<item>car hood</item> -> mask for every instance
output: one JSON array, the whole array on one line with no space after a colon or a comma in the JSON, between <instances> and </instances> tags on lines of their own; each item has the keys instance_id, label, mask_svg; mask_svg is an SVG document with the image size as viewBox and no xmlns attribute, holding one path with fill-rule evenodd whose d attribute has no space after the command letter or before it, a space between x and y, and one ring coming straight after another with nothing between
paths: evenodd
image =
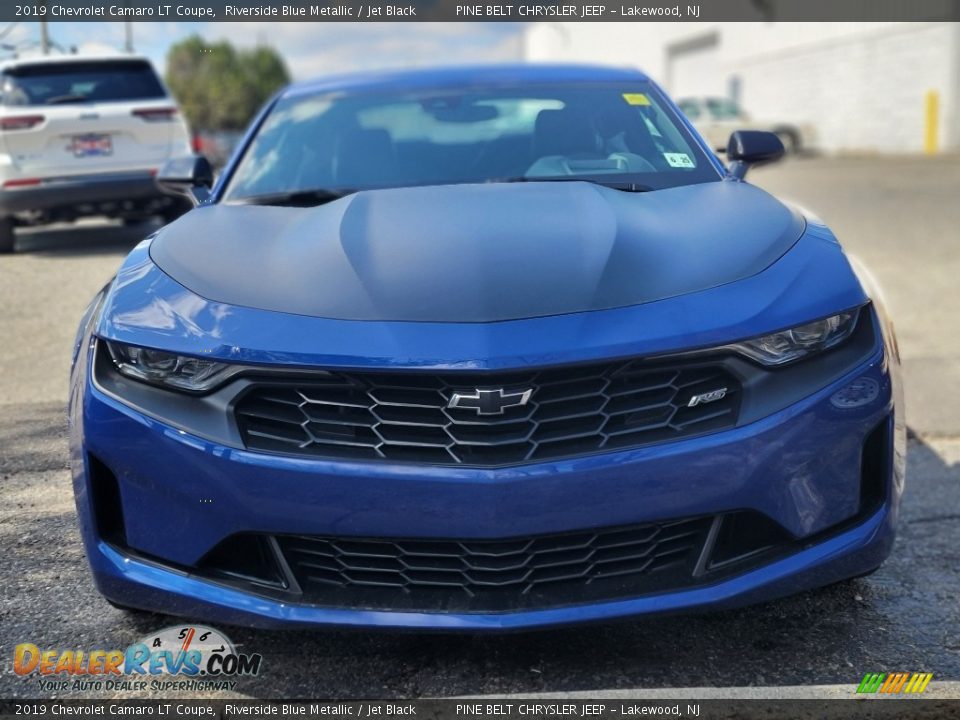
<instances>
[{"instance_id":1,"label":"car hood","mask_svg":"<svg viewBox=\"0 0 960 720\"><path fill-rule=\"evenodd\" d=\"M360 192L318 207L300 208L220 204L196 209L161 231L149 247L152 261L169 276L201 297L226 304L322 318L365 321L495 322L627 307L709 289L755 275L770 266L794 244L803 232L804 220L761 189L739 182L714 182L644 193L628 193L580 181L403 188Z\"/></svg>"}]
</instances>

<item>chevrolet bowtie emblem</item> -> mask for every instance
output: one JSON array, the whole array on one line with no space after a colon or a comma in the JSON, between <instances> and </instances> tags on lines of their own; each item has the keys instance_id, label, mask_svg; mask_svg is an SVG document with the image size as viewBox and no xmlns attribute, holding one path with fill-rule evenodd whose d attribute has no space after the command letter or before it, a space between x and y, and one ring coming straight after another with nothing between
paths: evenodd
<instances>
[{"instance_id":1,"label":"chevrolet bowtie emblem","mask_svg":"<svg viewBox=\"0 0 960 720\"><path fill-rule=\"evenodd\" d=\"M494 415L503 414L507 408L526 405L534 390L508 391L500 389L476 389L472 391L454 391L447 408L457 408L474 410L478 415Z\"/></svg>"}]
</instances>

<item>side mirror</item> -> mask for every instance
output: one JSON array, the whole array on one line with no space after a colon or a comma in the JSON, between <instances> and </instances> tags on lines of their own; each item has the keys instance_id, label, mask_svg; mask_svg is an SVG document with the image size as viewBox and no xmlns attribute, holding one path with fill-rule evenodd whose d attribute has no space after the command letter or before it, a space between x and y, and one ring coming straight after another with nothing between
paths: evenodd
<instances>
[{"instance_id":1,"label":"side mirror","mask_svg":"<svg viewBox=\"0 0 960 720\"><path fill-rule=\"evenodd\" d=\"M209 161L202 155L192 155L169 160L161 169L156 178L156 182L160 189L167 193L187 196L195 206L205 201L210 197L210 189L213 184L213 171Z\"/></svg>"},{"instance_id":2,"label":"side mirror","mask_svg":"<svg viewBox=\"0 0 960 720\"><path fill-rule=\"evenodd\" d=\"M783 157L785 153L785 148L780 138L775 133L763 131L741 130L732 133L727 146L727 157L730 162L730 176L737 180L742 180L750 166L773 162Z\"/></svg>"}]
</instances>

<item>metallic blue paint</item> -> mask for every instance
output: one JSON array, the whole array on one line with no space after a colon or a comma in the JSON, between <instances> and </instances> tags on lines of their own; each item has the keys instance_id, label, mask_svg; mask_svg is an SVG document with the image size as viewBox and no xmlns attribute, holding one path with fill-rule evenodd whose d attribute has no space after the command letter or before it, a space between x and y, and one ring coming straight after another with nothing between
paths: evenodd
<instances>
[{"instance_id":1,"label":"metallic blue paint","mask_svg":"<svg viewBox=\"0 0 960 720\"><path fill-rule=\"evenodd\" d=\"M887 558L894 540L895 515L885 508L854 529L784 559L719 584L657 596L519 613L491 614L425 613L330 609L285 604L219 586L142 561L128 559L103 542L91 553L91 562L99 588L106 596L147 609L190 617L212 618L225 623L279 629L322 625L460 631L498 631L525 630L592 621L610 621L632 616L727 609L771 600L868 572Z\"/></svg>"},{"instance_id":2,"label":"metallic blue paint","mask_svg":"<svg viewBox=\"0 0 960 720\"><path fill-rule=\"evenodd\" d=\"M71 381L70 418L71 463L81 531L97 585L110 600L130 606L217 621L272 627L324 624L444 629L509 630L654 613L736 607L821 585L875 569L890 552L903 484L905 441L898 353L882 303L868 281L860 281L830 230L808 218L802 236L781 256L749 276L694 291L624 307L495 322L417 322L345 320L273 311L203 298L162 271L150 258L150 238L133 250L82 328ZM486 369L524 368L708 348L794 326L870 302L868 313L880 337L871 354L825 385L811 386L803 399L732 430L637 449L501 468L422 466L280 457L228 447L168 425L101 390L92 379L91 364L97 337L229 361L280 367ZM205 580L183 571L223 538L240 531L378 537L497 538L644 522L745 509L761 511L798 539L812 538L791 554L710 585L638 598L496 614L381 612L292 605ZM109 544L97 531L90 495L90 458L97 457L117 478L131 553ZM870 516L858 517L861 454L865 437L881 422L891 423L885 499ZM837 408L829 398L863 377L876 383L880 392L859 408ZM700 261L722 263L727 248L704 239ZM560 70L594 79L598 70ZM551 76L549 70L535 69L522 77Z\"/></svg>"},{"instance_id":3,"label":"metallic blue paint","mask_svg":"<svg viewBox=\"0 0 960 720\"><path fill-rule=\"evenodd\" d=\"M891 391L880 352L873 360L803 402L748 426L685 441L553 462L492 469L321 460L265 455L217 445L152 419L90 387L85 415L86 448L124 478L124 504L129 503L138 519L126 529L129 543L144 552L188 565L229 534L241 531L326 535L406 537L469 538L524 536L553 533L600 524L613 526L751 508L769 515L797 537L808 536L856 514L861 445L868 432L891 411ZM837 409L827 401L834 392L861 376L881 382L881 396L856 412ZM201 507L200 499L213 500L212 508Z\"/></svg>"},{"instance_id":4,"label":"metallic blue paint","mask_svg":"<svg viewBox=\"0 0 960 720\"><path fill-rule=\"evenodd\" d=\"M773 564L708 587L631 600L509 614L460 614L396 613L298 607L225 588L146 561L124 557L97 537L89 514L83 456L89 451L104 460L123 480L124 510L138 520L128 528L130 543L143 551L184 565L193 562L220 539L241 529L358 536L491 537L547 532L599 523L604 525L746 508L760 509L802 538L832 525L855 513L860 445L868 430L892 411L893 393L882 350L874 359L803 402L747 427L688 441L586 458L514 468L487 470L323 462L265 456L215 445L146 417L88 386L82 415L75 418L86 430L81 442L74 442L75 482L84 537L99 588L114 601L146 609L267 627L290 623L324 623L394 627L505 629L614 618L629 614L729 607L765 600L872 570L886 557L892 544L903 477L897 472L883 507L860 525ZM830 396L860 376L881 382L881 396L855 413L837 410L829 401Z\"/></svg>"},{"instance_id":5,"label":"metallic blue paint","mask_svg":"<svg viewBox=\"0 0 960 720\"><path fill-rule=\"evenodd\" d=\"M121 267L97 321L96 334L107 339L234 362L347 368L398 367L461 369L499 369L656 354L720 345L797 325L863 304L868 298L854 276L840 246L825 227L808 224L808 229L791 250L766 270L743 280L704 291L625 308L492 323L448 323L348 321L272 312L207 300L193 293L159 270L149 258L149 240L134 249Z\"/></svg>"}]
</instances>

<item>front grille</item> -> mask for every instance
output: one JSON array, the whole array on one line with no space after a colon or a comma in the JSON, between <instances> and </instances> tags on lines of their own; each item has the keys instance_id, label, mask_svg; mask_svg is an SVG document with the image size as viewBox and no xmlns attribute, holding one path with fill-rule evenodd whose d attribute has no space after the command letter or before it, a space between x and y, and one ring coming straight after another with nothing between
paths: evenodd
<instances>
[{"instance_id":1,"label":"front grille","mask_svg":"<svg viewBox=\"0 0 960 720\"><path fill-rule=\"evenodd\" d=\"M717 363L658 364L637 360L525 372L428 374L420 372L333 372L306 380L257 382L238 399L235 411L243 442L248 449L315 457L490 466L528 462L636 447L735 426L740 395L738 381ZM527 404L503 408L502 414L479 414L475 408L449 407L454 392L474 393L478 390L502 390L504 395L516 398L531 390ZM723 398L689 407L692 396L725 388Z\"/></svg>"},{"instance_id":2,"label":"front grille","mask_svg":"<svg viewBox=\"0 0 960 720\"><path fill-rule=\"evenodd\" d=\"M277 536L278 546L303 595L296 602L336 607L401 610L482 612L540 608L661 592L693 584L696 565L713 518L705 517L681 521L504 540L402 540Z\"/></svg>"}]
</instances>

